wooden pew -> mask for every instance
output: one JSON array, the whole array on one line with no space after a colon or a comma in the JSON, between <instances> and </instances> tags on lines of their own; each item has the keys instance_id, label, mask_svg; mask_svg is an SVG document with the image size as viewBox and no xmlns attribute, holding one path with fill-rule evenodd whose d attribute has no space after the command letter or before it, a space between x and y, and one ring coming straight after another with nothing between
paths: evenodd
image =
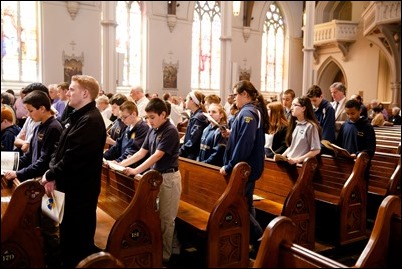
<instances>
[{"instance_id":1,"label":"wooden pew","mask_svg":"<svg viewBox=\"0 0 402 269\"><path fill-rule=\"evenodd\" d=\"M263 224L277 216L287 216L296 224L297 230L296 242L301 245L310 249L314 249L315 241L315 222L316 216L315 212L314 191L312 187L312 177L317 166L317 162L316 158L306 158L302 165L291 165L285 162L276 162L272 159L267 158L265 161L263 174L256 182L254 194L264 198L258 201L254 201L254 205L257 210L257 219Z\"/></svg>"},{"instance_id":2,"label":"wooden pew","mask_svg":"<svg viewBox=\"0 0 402 269\"><path fill-rule=\"evenodd\" d=\"M43 238L41 232L39 220L42 197L45 192L44 188L37 180L28 180L21 183L16 179L11 182L14 183L10 185L4 181L2 177L2 186L1 193L2 202L1 235L1 268L45 268Z\"/></svg>"},{"instance_id":3,"label":"wooden pew","mask_svg":"<svg viewBox=\"0 0 402 269\"><path fill-rule=\"evenodd\" d=\"M117 217L108 237L106 247L104 251L110 253L122 262L126 267L133 268L157 268L162 267L162 239L160 219L156 201L160 186L163 180L162 175L158 172L154 170L149 170L142 175L137 175L133 181L138 181L134 195L122 213ZM105 196L114 197L114 199L100 199L99 206L101 206L105 212L113 215L117 215L122 205L117 205L126 198L120 199L115 192L111 191L112 185L102 186L101 197ZM132 182L132 187L134 191L134 182Z\"/></svg>"},{"instance_id":4,"label":"wooden pew","mask_svg":"<svg viewBox=\"0 0 402 269\"><path fill-rule=\"evenodd\" d=\"M77 268L125 268L124 264L114 256L110 253L101 251L102 252L95 253L90 255L86 258L81 261L76 267Z\"/></svg>"},{"instance_id":5,"label":"wooden pew","mask_svg":"<svg viewBox=\"0 0 402 269\"><path fill-rule=\"evenodd\" d=\"M401 148L401 144L400 142L396 145L391 145L381 144L377 143L376 145L376 149L374 149L378 152L392 153L396 154L400 154Z\"/></svg>"},{"instance_id":6,"label":"wooden pew","mask_svg":"<svg viewBox=\"0 0 402 269\"><path fill-rule=\"evenodd\" d=\"M244 162L239 163L235 166L229 180L219 173L219 167L179 157L179 167L182 178L182 191L178 214L176 220L176 224L179 238L184 235L187 242L191 241L205 258L205 266L226 268L231 267L248 267L249 261L249 215L247 203L244 195L246 182L250 173L250 166ZM188 234L184 234L187 230Z\"/></svg>"},{"instance_id":7,"label":"wooden pew","mask_svg":"<svg viewBox=\"0 0 402 269\"><path fill-rule=\"evenodd\" d=\"M365 248L355 264L355 267L364 268L401 268L401 262L400 256L401 250L401 201L400 197L393 195L388 195L383 201L380 206L375 220L375 224L368 242Z\"/></svg>"},{"instance_id":8,"label":"wooden pew","mask_svg":"<svg viewBox=\"0 0 402 269\"><path fill-rule=\"evenodd\" d=\"M384 198L389 195L394 195L401 196L401 156L398 154L392 154L379 152L375 152L375 153L371 162L368 190L368 218L373 219L375 218L379 206Z\"/></svg>"},{"instance_id":9,"label":"wooden pew","mask_svg":"<svg viewBox=\"0 0 402 269\"><path fill-rule=\"evenodd\" d=\"M295 242L297 230L296 225L292 222L290 218L283 216L278 216L269 223L264 232L263 237L253 268L348 268L348 267L331 259L312 251L297 244Z\"/></svg>"},{"instance_id":10,"label":"wooden pew","mask_svg":"<svg viewBox=\"0 0 402 269\"><path fill-rule=\"evenodd\" d=\"M109 214L112 218L117 219L123 212L128 206L134 196L135 191L135 187L138 186L139 181L134 179L134 177L127 176L119 172L109 168L103 164L102 170L101 193L98 200L98 207ZM110 205L114 205L111 208Z\"/></svg>"},{"instance_id":11,"label":"wooden pew","mask_svg":"<svg viewBox=\"0 0 402 269\"><path fill-rule=\"evenodd\" d=\"M347 266L322 255L305 248L295 243L296 233L296 225L288 218L283 216L279 216L269 223L264 233L262 241L255 261L253 265L254 268L347 268ZM377 214L375 225L368 242L353 267L356 268L400 268L401 262L400 258L401 244L401 202L398 196L390 195L383 200Z\"/></svg>"},{"instance_id":12,"label":"wooden pew","mask_svg":"<svg viewBox=\"0 0 402 269\"><path fill-rule=\"evenodd\" d=\"M369 159L367 152L361 152L355 160L338 158L326 155L322 155L318 160L318 166L314 174L313 182L316 204L316 235L319 239L332 244L339 245L343 245L368 238L366 237L366 231L367 182L365 178L366 169L368 165Z\"/></svg>"}]
</instances>

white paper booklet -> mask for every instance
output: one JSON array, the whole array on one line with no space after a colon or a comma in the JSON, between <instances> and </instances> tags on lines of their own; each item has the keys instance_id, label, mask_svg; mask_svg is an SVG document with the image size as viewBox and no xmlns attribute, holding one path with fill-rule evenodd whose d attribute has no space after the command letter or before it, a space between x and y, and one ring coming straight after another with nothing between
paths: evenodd
<instances>
[{"instance_id":1,"label":"white paper booklet","mask_svg":"<svg viewBox=\"0 0 402 269\"><path fill-rule=\"evenodd\" d=\"M107 163L111 169L122 172L125 168L126 167L117 164L111 161L107 161Z\"/></svg>"},{"instance_id":2,"label":"white paper booklet","mask_svg":"<svg viewBox=\"0 0 402 269\"><path fill-rule=\"evenodd\" d=\"M61 223L63 219L64 211L64 209L65 193L56 190L52 193L52 197L49 197L45 194L43 195L41 209L42 207L42 212L56 222Z\"/></svg>"},{"instance_id":3,"label":"white paper booklet","mask_svg":"<svg viewBox=\"0 0 402 269\"><path fill-rule=\"evenodd\" d=\"M19 166L19 159L20 155L19 152L13 151L2 151L1 154L1 175L4 175L4 171L10 170L15 171L17 171Z\"/></svg>"}]
</instances>

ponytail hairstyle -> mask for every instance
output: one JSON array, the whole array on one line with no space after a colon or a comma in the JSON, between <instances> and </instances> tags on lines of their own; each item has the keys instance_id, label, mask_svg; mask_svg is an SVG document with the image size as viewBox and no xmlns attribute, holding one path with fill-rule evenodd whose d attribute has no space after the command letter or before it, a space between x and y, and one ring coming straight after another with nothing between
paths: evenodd
<instances>
[{"instance_id":1,"label":"ponytail hairstyle","mask_svg":"<svg viewBox=\"0 0 402 269\"><path fill-rule=\"evenodd\" d=\"M251 82L247 80L241 80L235 84L233 88L235 89L237 93L247 92L248 95L252 101L253 104L257 107L258 107L261 113L263 130L264 130L265 133L268 133L269 125L268 113L265 100L261 93L257 90Z\"/></svg>"},{"instance_id":2,"label":"ponytail hairstyle","mask_svg":"<svg viewBox=\"0 0 402 269\"><path fill-rule=\"evenodd\" d=\"M192 99L197 106L202 109L203 112L207 112L205 108L205 96L201 91L195 90L193 91L191 91L188 96Z\"/></svg>"}]
</instances>

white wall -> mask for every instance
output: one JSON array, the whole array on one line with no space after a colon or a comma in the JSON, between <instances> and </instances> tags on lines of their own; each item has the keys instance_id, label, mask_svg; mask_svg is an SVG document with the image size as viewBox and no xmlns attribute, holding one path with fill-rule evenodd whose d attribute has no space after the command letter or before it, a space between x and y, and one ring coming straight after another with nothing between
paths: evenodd
<instances>
[{"instance_id":1,"label":"white wall","mask_svg":"<svg viewBox=\"0 0 402 269\"><path fill-rule=\"evenodd\" d=\"M67 10L65 1L42 1L42 30L41 34L42 42L41 60L43 69L43 84L63 82L64 77L62 55L64 50L66 54L80 56L83 52L84 58L83 73L94 76L102 84L102 73L101 67L102 47L101 5L99 1L80 1L80 8L74 21ZM172 58L174 63L179 62L178 77L178 91L171 93L186 96L191 86L191 45L192 21L194 5L194 1L177 1L180 5L176 10L177 22L175 27L171 33L167 25L167 1L144 1L145 6L144 13L148 16L146 33L144 42L146 46L144 87L147 92L163 94L163 80L162 63ZM313 66L314 72L318 72L328 57L333 57L341 66L345 73L348 84L348 96L359 91L364 91L364 100L368 103L371 99L378 98L382 101L390 101L391 97L390 83L386 73L379 71L380 65L384 70L384 63L381 59L379 49L361 35L362 25L359 25L359 39L349 47L348 60L343 62L340 51L331 49L321 55L319 63ZM242 24L243 6L239 17L232 17L232 26L231 59L241 68L246 58L247 66L251 68L251 80L256 87L260 88L261 52L261 45L262 27L265 14L271 1L255 2L252 16L250 37L246 43L243 37L243 28ZM297 95L301 94L303 70L302 9L302 1L281 1L277 3L283 9L286 22L289 27L287 34L288 49L289 53L285 70L286 78L283 84L285 89L290 88L294 89ZM353 11L353 18L358 20L362 18L356 13L362 12L367 1L362 4L352 1L354 6ZM73 40L75 42L74 51L70 44ZM114 74L103 74L105 76L114 76ZM2 91L6 89L2 82Z\"/></svg>"},{"instance_id":2,"label":"white wall","mask_svg":"<svg viewBox=\"0 0 402 269\"><path fill-rule=\"evenodd\" d=\"M42 6L42 48L43 82L46 86L51 83L58 83L64 81L64 73L62 57L64 51L67 55L84 56L83 69L83 74L93 75L100 83L101 79L101 24L100 26L101 14L100 3L92 1L81 1L79 10L74 20L70 16L67 10L65 1L43 1ZM74 50L70 44L73 40L75 43Z\"/></svg>"}]
</instances>

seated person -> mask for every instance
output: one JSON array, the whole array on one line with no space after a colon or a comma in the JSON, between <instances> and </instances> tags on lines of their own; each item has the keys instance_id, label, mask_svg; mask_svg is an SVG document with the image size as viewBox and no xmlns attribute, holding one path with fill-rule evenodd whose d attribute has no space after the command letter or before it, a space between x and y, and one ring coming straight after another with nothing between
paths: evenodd
<instances>
[{"instance_id":1,"label":"seated person","mask_svg":"<svg viewBox=\"0 0 402 269\"><path fill-rule=\"evenodd\" d=\"M346 102L345 106L345 110L348 118L342 125L338 136L335 144L347 150L354 158L362 151L366 151L371 159L374 155L376 146L376 140L375 133L374 129L369 120L359 115L361 110L359 102L353 99Z\"/></svg>"},{"instance_id":2,"label":"seated person","mask_svg":"<svg viewBox=\"0 0 402 269\"><path fill-rule=\"evenodd\" d=\"M1 151L13 151L14 147L14 142L16 138L16 137L20 131L21 130L19 126L15 123L13 113L10 109L4 106L2 106L1 111Z\"/></svg>"},{"instance_id":3,"label":"seated person","mask_svg":"<svg viewBox=\"0 0 402 269\"><path fill-rule=\"evenodd\" d=\"M104 152L103 157L107 160L115 160L116 162L120 162L128 157L132 155L140 149L149 129L148 125L142 118L138 116L138 111L137 107L134 102L130 101L125 101L120 107L120 118L124 123L127 127L123 133L116 141L114 145Z\"/></svg>"},{"instance_id":4,"label":"seated person","mask_svg":"<svg viewBox=\"0 0 402 269\"><path fill-rule=\"evenodd\" d=\"M267 158L273 158L275 154L281 154L287 149L286 140L286 134L288 126L288 121L286 117L284 108L281 102L277 101L278 102L272 102L267 105L268 110L269 122L269 128L268 133L265 134L265 154Z\"/></svg>"},{"instance_id":5,"label":"seated person","mask_svg":"<svg viewBox=\"0 0 402 269\"><path fill-rule=\"evenodd\" d=\"M282 155L287 157L288 164L294 164L301 163L308 157L313 157L319 154L321 149L321 128L314 114L313 107L309 98L307 97L297 97L292 102L291 110L292 116L289 121L289 126L287 131L286 140L288 147Z\"/></svg>"},{"instance_id":6,"label":"seated person","mask_svg":"<svg viewBox=\"0 0 402 269\"><path fill-rule=\"evenodd\" d=\"M388 121L394 125L401 125L401 123L400 108L398 107L393 107L392 110L392 115L390 116Z\"/></svg>"},{"instance_id":7,"label":"seated person","mask_svg":"<svg viewBox=\"0 0 402 269\"><path fill-rule=\"evenodd\" d=\"M387 123L386 122L384 115L383 115L381 107L377 106L373 108L373 112L374 112L373 118L371 122L372 125L375 126L383 126Z\"/></svg>"},{"instance_id":8,"label":"seated person","mask_svg":"<svg viewBox=\"0 0 402 269\"><path fill-rule=\"evenodd\" d=\"M224 154L226 147L227 142L227 138L222 136L220 128L216 125L211 122L203 131L200 144L200 151L196 161L198 161L218 166L223 166L223 160ZM221 104L213 103L209 105L208 112L211 117L219 124L222 126L226 126L227 122L227 117L224 109Z\"/></svg>"}]
</instances>

